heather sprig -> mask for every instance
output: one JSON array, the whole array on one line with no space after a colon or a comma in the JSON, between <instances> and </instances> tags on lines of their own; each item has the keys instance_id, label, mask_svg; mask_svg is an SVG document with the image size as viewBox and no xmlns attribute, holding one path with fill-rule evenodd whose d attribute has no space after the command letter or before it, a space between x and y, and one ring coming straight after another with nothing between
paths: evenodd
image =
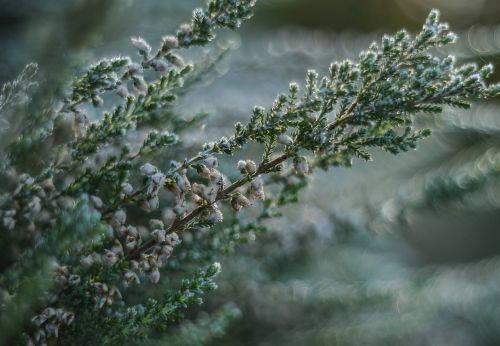
<instances>
[{"instance_id":1,"label":"heather sprig","mask_svg":"<svg viewBox=\"0 0 500 346\"><path fill-rule=\"evenodd\" d=\"M91 343L97 336L104 345L144 339L150 330L165 331L170 322L181 319L181 309L201 303L200 295L215 288L213 277L221 270L217 264L196 272L192 279L182 281L180 290L161 299L149 297L144 304L130 304L126 295L134 290L150 288L169 275L168 269L184 265L182 258L170 259L178 247L186 262L200 267L219 254L232 251L234 237L250 239L266 228L260 224L266 219L279 215L279 207L298 200L310 174L318 168L326 170L333 166L350 166L354 159L371 160L370 148L377 148L395 154L415 148L419 140L429 135L431 131L415 129L414 117L423 113L440 114L445 106L468 108L470 100L494 97L500 93L500 84L488 85L485 80L493 73L491 65L480 67L472 64L457 66L454 57L433 56L433 49L452 43L456 38L439 19L437 10L430 13L421 32L413 36L403 30L384 38L359 55L358 61L332 63L326 76L321 77L314 71L308 71L302 88L296 83L290 83L287 93L280 94L270 108L254 107L246 124L237 123L233 134L205 144L194 157L168 149L179 146L185 127L166 131L179 122L170 111L193 70L180 55L182 49L209 43L214 37L214 29L239 27L241 21L250 17L255 2L247 0L210 0L205 9L195 10L191 21L180 26L175 35L166 36L156 52L144 38L134 37L131 42L139 54L139 62L125 56L101 60L73 81L67 98L51 114L55 120L52 136L64 130L70 134L55 141L41 170L16 176L14 150L5 170L14 180L13 187L0 198L1 246L19 246L20 251L10 254L9 261L21 263L13 272L22 280L29 276L30 246L44 251L40 256L55 259L53 287L46 289L28 331L29 343L42 344L55 339L72 340L73 334L83 336L81 343ZM69 255L67 246L53 242L58 229L66 230L76 221L88 239L75 239ZM257 223L240 221L239 210L262 203ZM211 228L219 232L223 226L226 233L192 238L202 244L182 244L184 235ZM259 145L263 154L257 162L246 157L250 143ZM219 159L234 157L233 169L221 171ZM93 122L87 110L105 108L114 103ZM141 127L153 119L162 119L155 129L146 131ZM117 94L121 101L113 103L112 93ZM82 217L81 210L87 210L89 217ZM68 210L77 213L68 220ZM135 134L135 141L123 143ZM165 156L171 161L165 169ZM91 337L85 333L100 331Z\"/></svg>"}]
</instances>

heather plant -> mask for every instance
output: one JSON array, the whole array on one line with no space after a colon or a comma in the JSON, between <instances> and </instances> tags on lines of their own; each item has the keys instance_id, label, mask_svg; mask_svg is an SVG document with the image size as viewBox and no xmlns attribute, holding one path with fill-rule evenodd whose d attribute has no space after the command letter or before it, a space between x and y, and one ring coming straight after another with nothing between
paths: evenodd
<instances>
[{"instance_id":1,"label":"heather plant","mask_svg":"<svg viewBox=\"0 0 500 346\"><path fill-rule=\"evenodd\" d=\"M456 36L439 20L437 11L432 11L421 30L415 37L403 30L372 45L354 61L333 62L322 78L313 70L307 72L303 88L294 82L269 108L255 107L246 123L236 123L234 133L208 142L194 152L185 140L200 119L183 120L174 106L190 86L202 80L218 58L193 65L186 63L182 52L196 46L205 46L213 40L217 29L234 29L251 16L255 0L210 0L205 8L194 10L191 21L181 25L175 34L164 37L156 50L142 37L131 38L139 59L121 56L98 61L71 81L62 97L35 103L41 109L22 123L16 136L3 150L0 171L2 181L0 203L1 231L1 341L6 344L95 344L112 345L158 338L167 333L167 343L180 344L193 337L192 344L203 344L219 334L239 313L232 307L224 307L211 318L203 317L172 332L169 328L182 319L187 307L202 304L202 295L216 288L215 278L221 269L217 260L243 242L266 230L266 220L280 215L280 206L298 201L309 175L319 168L325 170L337 166L351 166L354 159L371 160L370 148L378 148L393 154L415 148L418 141L431 133L414 127L414 117L422 113L440 114L445 106L468 108L470 101L493 97L500 93L500 85L488 85L486 80L492 73L491 65L480 67L473 64L457 66L454 57L434 55L434 49L455 42ZM5 128L11 129L11 121L28 103L37 67L30 63L15 81L3 85L0 102ZM252 217L239 211L251 207L258 209ZM250 153L257 147L261 154L258 161Z\"/></svg>"}]
</instances>

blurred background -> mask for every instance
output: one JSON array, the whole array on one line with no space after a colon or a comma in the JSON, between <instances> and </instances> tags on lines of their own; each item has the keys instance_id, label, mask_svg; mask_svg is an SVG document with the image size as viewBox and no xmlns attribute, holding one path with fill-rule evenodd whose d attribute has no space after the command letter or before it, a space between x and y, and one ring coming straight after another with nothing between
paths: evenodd
<instances>
[{"instance_id":1,"label":"blurred background","mask_svg":"<svg viewBox=\"0 0 500 346\"><path fill-rule=\"evenodd\" d=\"M238 248L237 254L224 258L220 289L208 299L209 311L231 300L241 312L231 324L226 335L213 341L214 345L465 345L500 345L500 148L500 100L476 104L470 111L448 109L440 118L421 116L418 125L433 128L434 135L421 144L416 151L393 157L386 153L376 153L374 162L356 162L352 169L335 169L329 172L317 172L297 204L285 208L283 216L270 224L271 231ZM431 8L440 8L443 17L460 36L459 43L438 53L456 55L461 62L492 63L496 68L495 80L500 81L500 1L491 0L260 0L254 17L235 33L221 32L216 42L231 47L231 52L204 83L191 90L188 102L179 104L179 113L186 117L199 112L210 114L200 136L194 142L230 134L233 122L246 119L253 105L269 106L278 92L286 90L290 80L300 81L309 67L324 73L331 61L352 58L383 34L404 27L411 31L417 31ZM36 61L41 65L43 90L58 90L69 77L100 57L134 53L128 37L140 34L153 44L189 17L192 8L203 5L201 0L0 0L0 84L14 77L27 62ZM201 49L190 53L193 61L211 53Z\"/></svg>"}]
</instances>

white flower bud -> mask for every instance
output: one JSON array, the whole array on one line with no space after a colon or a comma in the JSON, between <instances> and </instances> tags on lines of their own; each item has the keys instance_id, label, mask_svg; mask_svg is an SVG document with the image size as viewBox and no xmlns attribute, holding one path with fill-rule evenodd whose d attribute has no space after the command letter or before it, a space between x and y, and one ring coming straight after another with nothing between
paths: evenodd
<instances>
[{"instance_id":1,"label":"white flower bud","mask_svg":"<svg viewBox=\"0 0 500 346\"><path fill-rule=\"evenodd\" d=\"M125 195L129 195L133 193L135 191L130 183L124 183L120 186L122 187L122 191Z\"/></svg>"},{"instance_id":2,"label":"white flower bud","mask_svg":"<svg viewBox=\"0 0 500 346\"><path fill-rule=\"evenodd\" d=\"M131 63L128 67L129 71L132 75L141 74L143 73L143 68L140 64L136 63Z\"/></svg>"},{"instance_id":3,"label":"white flower bud","mask_svg":"<svg viewBox=\"0 0 500 346\"><path fill-rule=\"evenodd\" d=\"M97 196L90 196L90 199L93 205L96 209L98 209L102 208L103 204L103 203L102 199Z\"/></svg>"},{"instance_id":4,"label":"white flower bud","mask_svg":"<svg viewBox=\"0 0 500 346\"><path fill-rule=\"evenodd\" d=\"M187 212L187 208L181 204L177 204L173 209L173 212L178 216L182 216Z\"/></svg>"},{"instance_id":5,"label":"white flower bud","mask_svg":"<svg viewBox=\"0 0 500 346\"><path fill-rule=\"evenodd\" d=\"M87 255L89 256L84 257L80 260L80 264L81 263L83 267L88 268L90 268L94 263L94 259L92 255Z\"/></svg>"},{"instance_id":6,"label":"white flower bud","mask_svg":"<svg viewBox=\"0 0 500 346\"><path fill-rule=\"evenodd\" d=\"M105 259L105 264L108 266L112 266L117 263L118 259L118 258L115 252L109 250L105 250L104 261Z\"/></svg>"},{"instance_id":7,"label":"white flower bud","mask_svg":"<svg viewBox=\"0 0 500 346\"><path fill-rule=\"evenodd\" d=\"M156 195L147 200L148 205L150 209L151 210L155 210L159 208L159 197Z\"/></svg>"},{"instance_id":8,"label":"white flower bud","mask_svg":"<svg viewBox=\"0 0 500 346\"><path fill-rule=\"evenodd\" d=\"M216 168L218 166L218 162L217 158L213 156L208 156L204 161L204 162L208 168Z\"/></svg>"},{"instance_id":9,"label":"white flower bud","mask_svg":"<svg viewBox=\"0 0 500 346\"><path fill-rule=\"evenodd\" d=\"M150 219L149 221L149 225L151 229L164 229L164 224L162 220L156 219Z\"/></svg>"},{"instance_id":10,"label":"white flower bud","mask_svg":"<svg viewBox=\"0 0 500 346\"><path fill-rule=\"evenodd\" d=\"M128 250L132 250L136 248L138 244L138 238L132 235L127 235L126 239L125 240L125 246Z\"/></svg>"},{"instance_id":11,"label":"white flower bud","mask_svg":"<svg viewBox=\"0 0 500 346\"><path fill-rule=\"evenodd\" d=\"M252 197L259 199L263 201L265 200L264 184L260 176L252 180L251 185L250 193Z\"/></svg>"},{"instance_id":12,"label":"white flower bud","mask_svg":"<svg viewBox=\"0 0 500 346\"><path fill-rule=\"evenodd\" d=\"M151 51L151 47L143 38L139 37L133 37L132 36L131 41L135 48L136 48L142 53L148 53Z\"/></svg>"},{"instance_id":13,"label":"white flower bud","mask_svg":"<svg viewBox=\"0 0 500 346\"><path fill-rule=\"evenodd\" d=\"M168 69L168 64L165 60L161 59L154 59L151 63L153 67L156 71L162 72L166 72Z\"/></svg>"},{"instance_id":14,"label":"white flower bud","mask_svg":"<svg viewBox=\"0 0 500 346\"><path fill-rule=\"evenodd\" d=\"M217 207L213 207L212 209L211 207L211 211L208 217L208 220L213 222L216 223L222 223L224 219L223 217L223 213Z\"/></svg>"},{"instance_id":15,"label":"white flower bud","mask_svg":"<svg viewBox=\"0 0 500 346\"><path fill-rule=\"evenodd\" d=\"M114 215L114 220L115 220L121 225L125 224L126 220L126 212L124 210L120 209L121 210L116 211Z\"/></svg>"},{"instance_id":16,"label":"white flower bud","mask_svg":"<svg viewBox=\"0 0 500 346\"><path fill-rule=\"evenodd\" d=\"M159 172L157 173L156 173L151 176L151 181L152 179L153 183L161 187L162 186L164 185L165 181L165 176L163 173Z\"/></svg>"},{"instance_id":17,"label":"white flower bud","mask_svg":"<svg viewBox=\"0 0 500 346\"><path fill-rule=\"evenodd\" d=\"M217 198L218 190L219 187L216 185L211 185L213 186L205 187L203 190L202 197L206 200L211 203L215 202L216 198Z\"/></svg>"},{"instance_id":18,"label":"white flower bud","mask_svg":"<svg viewBox=\"0 0 500 346\"><path fill-rule=\"evenodd\" d=\"M165 242L166 237L165 230L161 229L155 229L155 230L151 232L151 234L153 238L157 243L161 243Z\"/></svg>"},{"instance_id":19,"label":"white flower bud","mask_svg":"<svg viewBox=\"0 0 500 346\"><path fill-rule=\"evenodd\" d=\"M189 181L185 175L183 175L176 173L174 176L175 179L180 190L183 192L189 191L191 189L191 185Z\"/></svg>"},{"instance_id":20,"label":"white flower bud","mask_svg":"<svg viewBox=\"0 0 500 346\"><path fill-rule=\"evenodd\" d=\"M117 95L118 95L123 98L126 98L129 94L129 92L127 86L124 84L122 84L118 86L116 90Z\"/></svg>"},{"instance_id":21,"label":"white flower bud","mask_svg":"<svg viewBox=\"0 0 500 346\"><path fill-rule=\"evenodd\" d=\"M13 217L9 216L5 216L4 218L3 216L2 222L3 226L9 231L14 229L16 224L16 220Z\"/></svg>"},{"instance_id":22,"label":"white flower bud","mask_svg":"<svg viewBox=\"0 0 500 346\"><path fill-rule=\"evenodd\" d=\"M164 257L165 258L169 258L171 255L173 251L173 247L170 245L164 245L163 247L162 245L160 252L160 256Z\"/></svg>"},{"instance_id":23,"label":"white flower bud","mask_svg":"<svg viewBox=\"0 0 500 346\"><path fill-rule=\"evenodd\" d=\"M158 172L158 170L156 167L149 163L147 163L143 165L140 167L141 174L142 173L149 176L154 174Z\"/></svg>"},{"instance_id":24,"label":"white flower bud","mask_svg":"<svg viewBox=\"0 0 500 346\"><path fill-rule=\"evenodd\" d=\"M172 54L171 57L171 61L176 67L181 68L185 66L185 63L182 57L181 56Z\"/></svg>"},{"instance_id":25,"label":"white flower bud","mask_svg":"<svg viewBox=\"0 0 500 346\"><path fill-rule=\"evenodd\" d=\"M281 144L286 145L288 146L293 144L293 142L292 138L285 134L282 134L278 136L277 142Z\"/></svg>"},{"instance_id":26,"label":"white flower bud","mask_svg":"<svg viewBox=\"0 0 500 346\"><path fill-rule=\"evenodd\" d=\"M246 161L242 160L239 160L237 164L237 168L240 172L244 173L246 169L246 163L247 165Z\"/></svg>"},{"instance_id":27,"label":"white flower bud","mask_svg":"<svg viewBox=\"0 0 500 346\"><path fill-rule=\"evenodd\" d=\"M158 269L159 268L154 268L149 274L149 278L152 283L158 283L160 279L160 273Z\"/></svg>"},{"instance_id":28,"label":"white flower bud","mask_svg":"<svg viewBox=\"0 0 500 346\"><path fill-rule=\"evenodd\" d=\"M244 195L240 194L238 194L235 198L238 204L239 204L244 207L250 206L251 204L251 203Z\"/></svg>"},{"instance_id":29,"label":"white flower bud","mask_svg":"<svg viewBox=\"0 0 500 346\"><path fill-rule=\"evenodd\" d=\"M138 275L134 272L130 271L126 271L124 275L124 285L127 287L132 284L134 283L136 284L140 284L140 281Z\"/></svg>"},{"instance_id":30,"label":"white flower bud","mask_svg":"<svg viewBox=\"0 0 500 346\"><path fill-rule=\"evenodd\" d=\"M167 234L165 240L167 244L174 246L179 244L180 243L180 239L177 233L176 232L172 232L172 233Z\"/></svg>"},{"instance_id":31,"label":"white flower bud","mask_svg":"<svg viewBox=\"0 0 500 346\"><path fill-rule=\"evenodd\" d=\"M245 167L247 172L251 174L252 174L256 173L257 169L257 167L254 161L250 160L246 160L246 164Z\"/></svg>"},{"instance_id":32,"label":"white flower bud","mask_svg":"<svg viewBox=\"0 0 500 346\"><path fill-rule=\"evenodd\" d=\"M68 281L69 285L75 285L79 284L81 280L79 275L73 274L69 276Z\"/></svg>"},{"instance_id":33,"label":"white flower bud","mask_svg":"<svg viewBox=\"0 0 500 346\"><path fill-rule=\"evenodd\" d=\"M162 51L168 51L172 49L174 49L178 47L178 41L176 37L174 36L165 36L163 39Z\"/></svg>"}]
</instances>

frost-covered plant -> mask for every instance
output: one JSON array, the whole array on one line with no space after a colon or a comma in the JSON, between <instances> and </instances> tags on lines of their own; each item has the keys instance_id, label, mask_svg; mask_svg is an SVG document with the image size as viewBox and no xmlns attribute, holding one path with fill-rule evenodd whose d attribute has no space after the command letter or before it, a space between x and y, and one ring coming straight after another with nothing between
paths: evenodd
<instances>
[{"instance_id":1,"label":"frost-covered plant","mask_svg":"<svg viewBox=\"0 0 500 346\"><path fill-rule=\"evenodd\" d=\"M350 166L354 158L370 160L369 148L377 147L394 154L414 148L420 139L429 135L430 130L414 130L413 117L421 113L440 113L443 106L468 107L470 100L492 97L500 93L500 85L487 85L485 80L492 74L491 64L480 68L473 64L456 66L454 57L433 56L432 49L452 43L456 38L439 19L437 11L431 12L421 32L414 37L404 31L383 38L380 44L374 43L359 56L359 60L331 64L327 75L321 78L313 71L308 71L303 91L296 82L268 108L254 107L247 124L237 123L233 134L205 144L195 156L187 156L191 150L181 145L180 137L193 124L178 119L173 106L189 85L203 78L203 68L194 69L182 59L182 50L211 42L218 28L235 28L252 14L255 0L210 0L205 8L195 10L191 21L181 25L176 34L164 37L157 50L141 37L131 38L140 60L122 57L100 60L72 82L65 98L39 110L46 126L40 127L36 119L26 122L16 139L4 151L0 171L3 181L0 208L2 258L1 295L2 342L37 344L53 343L115 345L131 340L142 340L166 331L172 322L182 319L182 311L188 306L202 303L201 295L216 288L214 278L221 268L215 259L234 247L234 239L250 239L264 229L263 220L278 215L280 206L297 200L309 174L318 168L325 170L333 166ZM15 100L10 89L25 94L33 65L5 89L0 100ZM238 218L237 211L260 203L260 214L254 222ZM262 147L262 156L258 163L248 158L246 150L252 142ZM46 148L43 158L27 169L25 164L38 147ZM233 168L222 173L219 169L219 158L234 158ZM101 108L107 109L99 117L92 116Z\"/></svg>"}]
</instances>

